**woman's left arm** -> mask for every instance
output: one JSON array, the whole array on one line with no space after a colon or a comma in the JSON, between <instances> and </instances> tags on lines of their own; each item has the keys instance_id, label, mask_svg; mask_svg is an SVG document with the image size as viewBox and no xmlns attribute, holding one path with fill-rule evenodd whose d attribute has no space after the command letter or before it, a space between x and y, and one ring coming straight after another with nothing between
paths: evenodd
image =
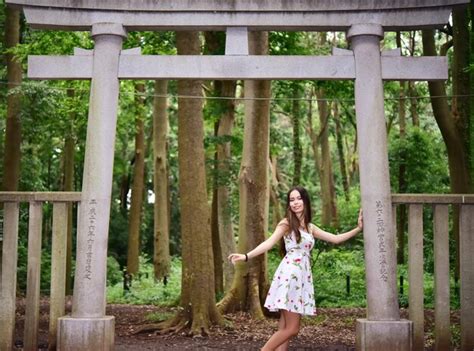
<instances>
[{"instance_id":1,"label":"woman's left arm","mask_svg":"<svg viewBox=\"0 0 474 351\"><path fill-rule=\"evenodd\" d=\"M325 231L321 229L314 225L311 226L311 230L312 234L315 238L335 244L339 244L346 241L361 232L363 227L363 223L362 210L359 211L358 223L357 227L347 232L340 234L336 235Z\"/></svg>"}]
</instances>

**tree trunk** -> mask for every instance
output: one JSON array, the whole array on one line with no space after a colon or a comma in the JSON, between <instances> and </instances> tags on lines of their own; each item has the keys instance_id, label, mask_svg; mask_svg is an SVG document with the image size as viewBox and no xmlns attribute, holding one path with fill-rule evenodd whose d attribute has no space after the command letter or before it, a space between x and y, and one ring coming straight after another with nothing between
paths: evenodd
<instances>
[{"instance_id":1,"label":"tree trunk","mask_svg":"<svg viewBox=\"0 0 474 351\"><path fill-rule=\"evenodd\" d=\"M336 199L335 188L332 169L332 164L329 140L329 117L328 104L325 98L323 90L322 89L315 91L318 98L318 108L320 123L320 130L318 139L320 140L321 150L321 160L320 177L321 195L322 207L321 224L327 226L338 227L338 220Z\"/></svg>"},{"instance_id":2,"label":"tree trunk","mask_svg":"<svg viewBox=\"0 0 474 351\"><path fill-rule=\"evenodd\" d=\"M312 90L309 99L309 103L307 117L307 131L310 137L312 150L315 163L316 175L317 173L319 178L321 181L321 162L319 152L319 139L314 127L313 126L313 107L312 100L314 96L314 92Z\"/></svg>"},{"instance_id":3,"label":"tree trunk","mask_svg":"<svg viewBox=\"0 0 474 351\"><path fill-rule=\"evenodd\" d=\"M167 100L166 96L168 82L163 80L157 80L154 87L155 95L153 103L153 144L154 166L154 192L155 196L154 211L154 259L153 257L155 279L166 281L170 271L169 228L169 216L168 211L169 203L167 149L168 127Z\"/></svg>"},{"instance_id":4,"label":"tree trunk","mask_svg":"<svg viewBox=\"0 0 474 351\"><path fill-rule=\"evenodd\" d=\"M270 193L270 200L272 207L272 218L271 227L275 228L276 226L283 217L282 213L283 213L279 199L278 194L278 187L279 185L277 159L274 155L271 155L269 159L269 167L271 171L270 174L270 185L269 189Z\"/></svg>"},{"instance_id":5,"label":"tree trunk","mask_svg":"<svg viewBox=\"0 0 474 351\"><path fill-rule=\"evenodd\" d=\"M300 138L300 99L301 95L299 83L293 82L293 91L292 112L293 134L293 154L294 164L293 185L295 186L300 184L301 178L302 156L302 148Z\"/></svg>"},{"instance_id":6,"label":"tree trunk","mask_svg":"<svg viewBox=\"0 0 474 351\"><path fill-rule=\"evenodd\" d=\"M236 247L235 242L232 224L231 201L229 185L218 182L217 192L219 233L222 253L222 257L227 258L230 253L235 252ZM234 124L235 106L234 100L223 100L224 109L219 121L219 126L217 135L221 138L229 138L231 137ZM227 179L231 171L231 164L232 160L231 149L231 141L226 141L219 144L217 148L217 160L218 174L220 179ZM221 81L221 95L225 97L235 97L236 89L236 81ZM232 284L234 273L234 269L231 265L223 263L224 285L224 290L228 291Z\"/></svg>"},{"instance_id":7,"label":"tree trunk","mask_svg":"<svg viewBox=\"0 0 474 351\"><path fill-rule=\"evenodd\" d=\"M339 159L339 163L344 192L346 202L349 201L349 184L346 167L346 162L344 150L343 138L342 133L342 129L340 119L338 103L334 101L334 118L336 126L335 130L336 132L336 140Z\"/></svg>"},{"instance_id":8,"label":"tree trunk","mask_svg":"<svg viewBox=\"0 0 474 351\"><path fill-rule=\"evenodd\" d=\"M406 206L402 204L397 206L397 217L398 221L397 226L397 239L398 243L397 252L397 264L404 264L405 237L406 215ZM404 94L405 82L400 82L399 119L399 134L401 143L405 140L406 130L406 119ZM399 156L398 183L398 193L406 193L406 182L405 178L406 170L406 163L405 165L406 155L403 147Z\"/></svg>"},{"instance_id":9,"label":"tree trunk","mask_svg":"<svg viewBox=\"0 0 474 351\"><path fill-rule=\"evenodd\" d=\"M135 89L137 94L135 103L136 107L136 118L135 151L131 199L129 218L129 228L127 256L127 272L133 276L138 273L139 266L140 244L140 228L143 203L144 191L145 144L144 139L144 124L145 114L144 97L145 87L143 83L137 83Z\"/></svg>"},{"instance_id":10,"label":"tree trunk","mask_svg":"<svg viewBox=\"0 0 474 351\"><path fill-rule=\"evenodd\" d=\"M63 191L74 191L74 170L75 148L74 122L75 118L75 112L71 112L70 117L70 128L66 135L64 146L64 172ZM66 260L66 295L72 295L72 261L73 239L73 203L67 203L67 237ZM68 89L67 92L68 97L72 99L74 96L74 89Z\"/></svg>"},{"instance_id":11,"label":"tree trunk","mask_svg":"<svg viewBox=\"0 0 474 351\"><path fill-rule=\"evenodd\" d=\"M224 264L222 251L221 248L221 242L219 233L218 212L218 201L217 180L217 176L218 175L214 174L214 182L212 191L211 212L211 231L213 254L214 274L215 292L216 296L221 296L224 292L224 287L223 268ZM215 161L217 164L217 152L215 155Z\"/></svg>"},{"instance_id":12,"label":"tree trunk","mask_svg":"<svg viewBox=\"0 0 474 351\"><path fill-rule=\"evenodd\" d=\"M397 239L398 243L397 250L397 263L402 264L406 261L404 260L405 240L406 212L405 205L402 204L397 206ZM405 99L406 81L400 81L399 100L399 104L398 108L399 114L399 133L400 143L403 144L406 136L406 118ZM398 183L398 193L406 193L406 182L405 178L406 170L406 163L405 165L406 155L403 147L399 156ZM401 36L400 32L397 32L396 41L397 39L397 47L401 48Z\"/></svg>"},{"instance_id":13,"label":"tree trunk","mask_svg":"<svg viewBox=\"0 0 474 351\"><path fill-rule=\"evenodd\" d=\"M242 159L239 177L240 203L239 241L238 252L247 252L265 240L266 227L267 223L268 175L269 139L269 109L270 85L270 81L245 81L245 98L264 98L264 100L246 100L245 105L244 140ZM219 310L226 312L240 310L248 310L254 318L263 318L264 314L262 306L268 289L268 282L266 262L266 255L262 255L245 264L237 264L232 287L219 304ZM268 32L249 32L249 50L250 54L264 55L268 53Z\"/></svg>"},{"instance_id":14,"label":"tree trunk","mask_svg":"<svg viewBox=\"0 0 474 351\"><path fill-rule=\"evenodd\" d=\"M470 87L470 74L468 70L470 62L470 46L465 44L469 42L469 18L467 9L454 9L452 14L453 18L453 50L452 73L453 91L452 112L454 120L457 121L457 126L460 133L465 144L465 149L467 154L469 174L474 171L473 160L474 155L471 151L473 147L474 140L469 138L474 118L471 114L470 102L469 95L471 94ZM471 183L471 193L473 191Z\"/></svg>"},{"instance_id":15,"label":"tree trunk","mask_svg":"<svg viewBox=\"0 0 474 351\"><path fill-rule=\"evenodd\" d=\"M198 99L179 98L178 124L179 179L183 257L181 307L183 308L181 316L176 320L187 323L191 322L191 334L198 334L208 333L210 325L214 323L221 323L221 317L215 305L213 261L210 221L210 210L207 198L204 147L203 143L204 133L202 109L202 101ZM200 55L200 42L198 32L177 32L177 42L178 54L187 55ZM192 80L178 81L178 95L183 96L202 96L201 81Z\"/></svg>"},{"instance_id":16,"label":"tree trunk","mask_svg":"<svg viewBox=\"0 0 474 351\"><path fill-rule=\"evenodd\" d=\"M22 81L22 72L21 65L10 52L5 54L7 67L7 91L7 107L4 158L3 173L3 191L17 191L19 181L21 152L20 148L21 140L21 122L20 118L21 108L21 97L18 92L12 93L11 91L21 85ZM6 15L5 22L5 33L6 49L12 48L19 44L20 32L20 11L6 5L5 10Z\"/></svg>"},{"instance_id":17,"label":"tree trunk","mask_svg":"<svg viewBox=\"0 0 474 351\"><path fill-rule=\"evenodd\" d=\"M7 110L6 119L5 142L3 153L3 178L2 187L3 191L17 191L19 182L21 152L20 148L21 142L21 122L20 118L21 110L21 97L19 93L11 93L11 91L19 86L22 81L22 72L21 65L11 53L5 54L7 69ZM19 44L20 32L20 10L5 6L5 48L9 49ZM0 277L2 272L2 263L3 241L0 241Z\"/></svg>"},{"instance_id":18,"label":"tree trunk","mask_svg":"<svg viewBox=\"0 0 474 351\"><path fill-rule=\"evenodd\" d=\"M214 257L215 262L216 292L221 292L221 285L223 285L223 290L228 291L232 283L234 272L234 268L225 262L225 259L230 253L235 252L235 243L232 225L232 220L229 175L230 177L232 159L230 138L234 124L235 104L234 98L236 93L236 81L219 81L215 80L213 84L215 96L221 96L229 99L215 100L212 102L215 107L218 121L216 135L218 141L216 151L215 173L212 209L212 218ZM218 55L224 51L224 43L222 33L216 32L205 32L206 48L210 55Z\"/></svg>"},{"instance_id":19,"label":"tree trunk","mask_svg":"<svg viewBox=\"0 0 474 351\"><path fill-rule=\"evenodd\" d=\"M447 148L451 193L469 193L471 186L468 164L467 153L462 139L462 135L457 128L455 120L452 115L447 102L445 86L443 82L428 82L433 113ZM459 280L459 209L455 207L453 213L453 231L456 243L457 252L456 257L455 280ZM423 51L425 56L434 56L438 53L436 53L433 30L423 30L422 34L423 38Z\"/></svg>"},{"instance_id":20,"label":"tree trunk","mask_svg":"<svg viewBox=\"0 0 474 351\"><path fill-rule=\"evenodd\" d=\"M474 96L472 93L474 90L474 69L469 69L469 93L470 97L468 98L469 102L470 109L471 115L468 122L469 138L470 142L469 147L470 166L469 164L470 172L470 177L472 181L474 178L474 117L472 113L474 106ZM469 19L471 24L470 26L469 41L470 43L469 62L474 62L474 2L471 0L469 7Z\"/></svg>"},{"instance_id":21,"label":"tree trunk","mask_svg":"<svg viewBox=\"0 0 474 351\"><path fill-rule=\"evenodd\" d=\"M410 112L413 126L419 126L419 115L417 110L418 102L417 98L411 98L409 99L410 103ZM412 31L414 32L409 32L410 38L410 47L409 45L410 55L414 57L416 42L416 31ZM408 95L411 97L415 97L418 95L416 90L415 83L416 82L410 81L408 83Z\"/></svg>"}]
</instances>

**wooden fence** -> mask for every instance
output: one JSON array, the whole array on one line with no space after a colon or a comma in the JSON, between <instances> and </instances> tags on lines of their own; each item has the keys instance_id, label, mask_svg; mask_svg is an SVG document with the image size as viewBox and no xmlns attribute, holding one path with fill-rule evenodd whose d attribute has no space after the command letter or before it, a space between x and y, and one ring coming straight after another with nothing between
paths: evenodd
<instances>
[{"instance_id":1,"label":"wooden fence","mask_svg":"<svg viewBox=\"0 0 474 351\"><path fill-rule=\"evenodd\" d=\"M54 350L56 343L57 319L65 314L66 253L67 241L67 213L68 203L79 202L81 194L74 192L0 192L0 201L3 205L4 219L2 266L0 284L0 351L13 350L16 304L18 241L19 205L24 202L29 202L27 277L24 335L24 351L37 350L37 340L39 320L40 296L40 281L43 203L48 202L53 204L52 245L51 268L50 313L49 336L49 348Z\"/></svg>"},{"instance_id":2,"label":"wooden fence","mask_svg":"<svg viewBox=\"0 0 474 351\"><path fill-rule=\"evenodd\" d=\"M409 319L413 321L414 327L413 350L423 350L424 340L424 298L423 275L423 211L424 205L431 205L433 212L434 266L435 320L435 351L445 351L451 349L450 308L450 279L449 256L449 206L453 205L459 208L460 261L461 345L461 351L472 351L474 347L474 195L393 194L392 199L395 224L396 205L405 204L408 208L408 243Z\"/></svg>"}]
</instances>

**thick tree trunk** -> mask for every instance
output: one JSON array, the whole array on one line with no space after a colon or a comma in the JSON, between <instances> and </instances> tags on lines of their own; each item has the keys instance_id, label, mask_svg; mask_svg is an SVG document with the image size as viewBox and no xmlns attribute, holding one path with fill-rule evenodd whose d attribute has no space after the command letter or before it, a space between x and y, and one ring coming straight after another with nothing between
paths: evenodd
<instances>
[{"instance_id":1,"label":"thick tree trunk","mask_svg":"<svg viewBox=\"0 0 474 351\"><path fill-rule=\"evenodd\" d=\"M467 155L461 133L456 126L456 122L452 115L447 102L445 86L443 82L429 82L429 90L431 98L431 102L434 116L439 127L447 149L449 170L450 174L450 185L452 193L469 193L471 189L471 183L470 179ZM436 56L436 51L433 30L423 30L422 34L423 38L423 51L425 56ZM457 247L455 276L456 282L459 277L459 210L455 207L453 217L453 231Z\"/></svg>"},{"instance_id":2,"label":"thick tree trunk","mask_svg":"<svg viewBox=\"0 0 474 351\"><path fill-rule=\"evenodd\" d=\"M295 82L293 85L293 90L292 113L293 135L293 154L294 164L293 185L299 185L301 180L302 154L302 148L300 138L300 104L301 90L299 84Z\"/></svg>"},{"instance_id":3,"label":"thick tree trunk","mask_svg":"<svg viewBox=\"0 0 474 351\"><path fill-rule=\"evenodd\" d=\"M203 143L204 133L202 109L202 101L198 99L179 98L178 123L179 178L180 198L182 243L183 247L182 268L182 288L181 301L182 313L173 323L179 326L183 321L191 325L191 334L198 334L208 333L211 323L222 323L222 318L215 305L213 261L210 221L210 210L207 198L204 147ZM200 53L200 42L198 32L177 32L177 42L178 54L187 55L196 55ZM192 80L178 81L178 95L183 96L202 96L201 81Z\"/></svg>"},{"instance_id":4,"label":"thick tree trunk","mask_svg":"<svg viewBox=\"0 0 474 351\"><path fill-rule=\"evenodd\" d=\"M320 168L322 212L321 217L321 224L327 226L338 227L338 220L336 199L335 188L332 169L332 164L329 140L329 113L328 104L325 98L323 90L321 89L315 92L318 98L318 108L320 123L320 128L319 137L321 148L321 168Z\"/></svg>"},{"instance_id":5,"label":"thick tree trunk","mask_svg":"<svg viewBox=\"0 0 474 351\"><path fill-rule=\"evenodd\" d=\"M22 73L21 64L10 54L5 54L7 69L7 107L5 139L5 144L3 152L3 172L2 191L14 191L18 190L20 171L20 166L21 152L20 148L21 142L21 122L20 118L21 110L21 97L19 93L11 93L11 91L19 86L22 81ZM12 48L19 43L20 35L20 10L5 6L5 44L6 49ZM3 242L0 240L0 276L2 272L2 252Z\"/></svg>"},{"instance_id":6,"label":"thick tree trunk","mask_svg":"<svg viewBox=\"0 0 474 351\"><path fill-rule=\"evenodd\" d=\"M244 253L249 251L265 240L267 220L268 178L269 136L269 100L246 100L245 105L244 142L241 167L239 177L240 204L239 239L238 251ZM254 318L263 318L264 314L262 306L268 289L268 282L266 262L266 255L262 255L245 264L237 264L232 287L219 304L219 309L225 312L239 310L248 310ZM270 95L270 81L245 81L245 98L263 98L268 99ZM249 50L251 54L268 54L268 32L250 32L249 37Z\"/></svg>"},{"instance_id":7,"label":"thick tree trunk","mask_svg":"<svg viewBox=\"0 0 474 351\"><path fill-rule=\"evenodd\" d=\"M167 149L168 127L167 100L166 96L168 81L157 80L154 87L155 93L153 104L153 144L154 166L154 192L155 196L154 211L154 259L153 257L155 279L159 280L166 279L169 274L170 270L169 227L169 218L168 209L169 205Z\"/></svg>"},{"instance_id":8,"label":"thick tree trunk","mask_svg":"<svg viewBox=\"0 0 474 351\"><path fill-rule=\"evenodd\" d=\"M64 172L63 191L74 191L74 170L75 148L74 122L75 118L75 113L71 111L70 118L70 129L65 138L64 151ZM68 202L67 209L67 237L66 260L66 295L72 295L72 260L73 238L73 204ZM68 89L67 94L70 99L74 97L74 89Z\"/></svg>"},{"instance_id":9,"label":"thick tree trunk","mask_svg":"<svg viewBox=\"0 0 474 351\"><path fill-rule=\"evenodd\" d=\"M346 160L344 150L344 145L343 141L342 128L340 120L339 108L337 102L334 102L334 117L336 128L335 127L336 135L336 140L339 159L339 163L344 192L346 202L349 201L349 182L347 174L346 165Z\"/></svg>"},{"instance_id":10,"label":"thick tree trunk","mask_svg":"<svg viewBox=\"0 0 474 351\"><path fill-rule=\"evenodd\" d=\"M136 102L136 118L135 151L133 176L129 217L129 226L127 256L127 272L132 275L137 275L139 267L140 243L140 229L142 209L143 205L144 189L145 147L144 136L144 124L145 114L144 97L145 87L143 83L138 83L135 88L137 93Z\"/></svg>"}]
</instances>

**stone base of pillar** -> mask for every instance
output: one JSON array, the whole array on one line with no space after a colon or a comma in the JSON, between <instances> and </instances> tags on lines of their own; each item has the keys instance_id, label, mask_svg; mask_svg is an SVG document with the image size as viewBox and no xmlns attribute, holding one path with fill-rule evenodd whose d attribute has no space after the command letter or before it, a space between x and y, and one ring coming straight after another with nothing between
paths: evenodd
<instances>
[{"instance_id":1,"label":"stone base of pillar","mask_svg":"<svg viewBox=\"0 0 474 351\"><path fill-rule=\"evenodd\" d=\"M114 348L114 316L106 316L99 318L75 318L67 316L69 317L62 317L58 319L57 351L82 351L91 350L112 351Z\"/></svg>"},{"instance_id":2,"label":"stone base of pillar","mask_svg":"<svg viewBox=\"0 0 474 351\"><path fill-rule=\"evenodd\" d=\"M413 325L412 321L402 319L398 321L370 321L366 319L357 319L356 326L356 351L412 351L413 328Z\"/></svg>"}]
</instances>

